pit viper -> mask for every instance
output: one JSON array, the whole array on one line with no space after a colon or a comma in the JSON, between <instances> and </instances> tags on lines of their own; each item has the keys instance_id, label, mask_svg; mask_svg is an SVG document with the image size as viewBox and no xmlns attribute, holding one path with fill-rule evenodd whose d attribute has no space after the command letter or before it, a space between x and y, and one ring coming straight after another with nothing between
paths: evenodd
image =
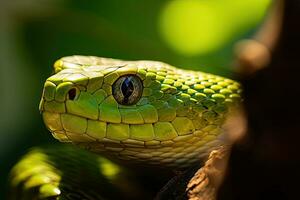
<instances>
[{"instance_id":1,"label":"pit viper","mask_svg":"<svg viewBox=\"0 0 300 200\"><path fill-rule=\"evenodd\" d=\"M210 152L227 143L223 127L227 117L241 100L241 87L239 83L233 80L204 72L180 69L164 63L155 61L128 61L90 56L77 56L62 57L54 63L54 74L45 81L39 108L46 126L55 139L68 144L56 144L52 146L36 147L30 150L12 169L10 177L10 199L137 199L144 195L146 200L147 190L143 189L152 186L140 184L140 179L147 183L147 175L160 179L160 172L177 169L184 169L201 160L205 159ZM139 176L135 177L135 171Z\"/></svg>"}]
</instances>

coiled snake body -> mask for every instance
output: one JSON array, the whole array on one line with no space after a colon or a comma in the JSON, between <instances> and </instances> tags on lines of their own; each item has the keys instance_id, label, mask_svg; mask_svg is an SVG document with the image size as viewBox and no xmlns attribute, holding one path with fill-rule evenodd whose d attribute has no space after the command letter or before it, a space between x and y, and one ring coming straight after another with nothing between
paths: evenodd
<instances>
[{"instance_id":1,"label":"coiled snake body","mask_svg":"<svg viewBox=\"0 0 300 200\"><path fill-rule=\"evenodd\" d=\"M241 88L238 82L215 75L194 71L189 71L176 68L164 63L152 61L126 61L88 56L72 56L62 58L54 64L55 74L46 80L40 105L40 109L45 123L53 136L60 141L74 144L88 150L105 156L120 163L129 163L133 165L160 167L171 169L185 168L206 157L210 151L221 146L225 140L222 126L232 107L240 101ZM119 194L128 193L132 190L123 186L134 177L119 165L107 159L69 145L51 147L35 148L30 152L13 168L10 179L12 199L54 198L61 199L90 199L117 198L118 194L114 190L118 189ZM140 185L135 185L131 197L137 196Z\"/></svg>"}]
</instances>

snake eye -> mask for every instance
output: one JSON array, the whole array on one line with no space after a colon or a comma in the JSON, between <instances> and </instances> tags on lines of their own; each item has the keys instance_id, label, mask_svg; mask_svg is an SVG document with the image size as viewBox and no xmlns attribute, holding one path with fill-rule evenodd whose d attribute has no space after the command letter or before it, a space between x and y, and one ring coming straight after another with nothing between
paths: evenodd
<instances>
[{"instance_id":1,"label":"snake eye","mask_svg":"<svg viewBox=\"0 0 300 200\"><path fill-rule=\"evenodd\" d=\"M112 92L115 99L119 104L124 105L132 105L138 102L138 101L141 97L143 89L142 83L139 77L138 77L134 75L125 75L127 76L122 76L114 82L113 86L112 87Z\"/></svg>"}]
</instances>

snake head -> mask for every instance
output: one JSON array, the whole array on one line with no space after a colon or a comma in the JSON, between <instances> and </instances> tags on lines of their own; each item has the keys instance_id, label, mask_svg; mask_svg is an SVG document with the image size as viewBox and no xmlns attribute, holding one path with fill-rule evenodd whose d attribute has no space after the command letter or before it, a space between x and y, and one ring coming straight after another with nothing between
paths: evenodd
<instances>
[{"instance_id":1,"label":"snake head","mask_svg":"<svg viewBox=\"0 0 300 200\"><path fill-rule=\"evenodd\" d=\"M55 138L63 142L71 142L92 151L111 155L120 159L144 162L148 164L185 167L196 161L201 157L205 157L208 152L222 144L222 126L229 110L235 103L240 101L241 86L232 80L209 74L199 72L180 70L164 63L151 61L126 61L86 56L63 57L54 64L55 74L46 80L40 105L41 110L45 124Z\"/></svg>"}]
</instances>

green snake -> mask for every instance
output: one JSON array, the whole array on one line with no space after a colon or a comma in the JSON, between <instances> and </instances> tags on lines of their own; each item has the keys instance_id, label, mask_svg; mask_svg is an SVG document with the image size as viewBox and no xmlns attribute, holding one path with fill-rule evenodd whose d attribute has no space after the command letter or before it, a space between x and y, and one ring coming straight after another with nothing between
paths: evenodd
<instances>
[{"instance_id":1,"label":"green snake","mask_svg":"<svg viewBox=\"0 0 300 200\"><path fill-rule=\"evenodd\" d=\"M59 59L54 65L54 74L45 81L42 97L39 107L46 126L54 137L61 142L71 143L82 148L78 148L68 144L36 148L32 150L12 169L10 181L11 191L11 199L112 199L119 198L117 193L129 195L129 198L135 198L143 193L140 185L134 181L134 173L128 171L121 166L145 166L149 168L180 169L188 167L202 159L206 158L210 151L218 148L226 142L223 126L228 115L241 100L241 87L239 83L230 79L202 72L179 69L161 62L151 61L127 61L89 56L71 56ZM134 187L123 187L133 181Z\"/></svg>"}]
</instances>

